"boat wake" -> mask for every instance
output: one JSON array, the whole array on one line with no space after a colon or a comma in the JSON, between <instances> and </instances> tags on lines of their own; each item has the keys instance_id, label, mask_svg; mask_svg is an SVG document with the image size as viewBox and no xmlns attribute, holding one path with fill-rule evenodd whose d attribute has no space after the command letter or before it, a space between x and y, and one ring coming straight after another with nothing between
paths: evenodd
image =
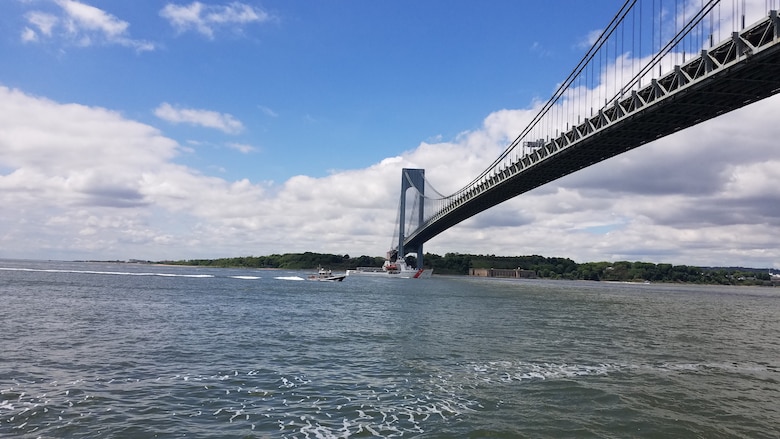
<instances>
[{"instance_id":1,"label":"boat wake","mask_svg":"<svg viewBox=\"0 0 780 439\"><path fill-rule=\"evenodd\" d=\"M48 269L18 268L0 267L0 271L15 271L32 272L55 273L91 274L103 275L126 276L148 276L171 277L202 278L212 278L216 276L209 274L186 274L146 272L105 271L87 270Z\"/></svg>"}]
</instances>

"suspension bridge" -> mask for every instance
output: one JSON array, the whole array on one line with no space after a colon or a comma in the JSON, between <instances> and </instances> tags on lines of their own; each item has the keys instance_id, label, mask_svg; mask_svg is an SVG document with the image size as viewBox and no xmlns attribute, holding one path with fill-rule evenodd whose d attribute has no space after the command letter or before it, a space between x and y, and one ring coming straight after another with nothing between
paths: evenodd
<instances>
[{"instance_id":1,"label":"suspension bridge","mask_svg":"<svg viewBox=\"0 0 780 439\"><path fill-rule=\"evenodd\" d=\"M397 224L391 251L401 257L416 252L418 268L422 268L424 243L449 228L493 206L569 174L676 132L771 96L780 91L780 21L776 0L630 0L625 2L578 64L538 113L494 162L469 183L451 195L441 195L426 178L423 169L403 169Z\"/></svg>"}]
</instances>

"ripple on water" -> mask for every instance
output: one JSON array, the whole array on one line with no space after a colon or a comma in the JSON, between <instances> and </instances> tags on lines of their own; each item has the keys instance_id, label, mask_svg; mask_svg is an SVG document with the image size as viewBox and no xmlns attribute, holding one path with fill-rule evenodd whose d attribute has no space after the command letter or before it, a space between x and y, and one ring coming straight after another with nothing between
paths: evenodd
<instances>
[{"instance_id":1,"label":"ripple on water","mask_svg":"<svg viewBox=\"0 0 780 439\"><path fill-rule=\"evenodd\" d=\"M77 432L81 427L92 430L99 416L104 431L112 430L115 435L129 437L178 427L186 431L207 435L215 422L224 424L228 431L273 431L285 434L301 433L329 437L360 435L390 436L424 432L438 421L452 420L478 408L478 403L452 391L441 392L449 383L443 378L431 377L374 379L372 384L359 384L361 380L342 376L337 380L327 378L319 382L303 374L290 374L253 370L242 372L236 370L212 375L181 374L165 377L143 378L86 378L60 383L44 380L15 382L13 387L0 390L0 426L11 433L43 433L61 436Z\"/></svg>"}]
</instances>

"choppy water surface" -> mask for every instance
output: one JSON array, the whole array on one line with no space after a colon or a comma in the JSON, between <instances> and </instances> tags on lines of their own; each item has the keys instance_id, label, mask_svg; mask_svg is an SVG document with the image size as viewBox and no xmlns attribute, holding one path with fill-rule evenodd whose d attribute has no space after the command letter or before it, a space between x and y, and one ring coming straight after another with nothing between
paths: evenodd
<instances>
[{"instance_id":1,"label":"choppy water surface","mask_svg":"<svg viewBox=\"0 0 780 439\"><path fill-rule=\"evenodd\" d=\"M774 438L780 434L780 289L537 281L510 281L444 277L422 280L348 278L342 283L304 282L305 272L210 269L119 264L0 261L0 436L56 438L225 437L507 437L729 437Z\"/></svg>"}]
</instances>

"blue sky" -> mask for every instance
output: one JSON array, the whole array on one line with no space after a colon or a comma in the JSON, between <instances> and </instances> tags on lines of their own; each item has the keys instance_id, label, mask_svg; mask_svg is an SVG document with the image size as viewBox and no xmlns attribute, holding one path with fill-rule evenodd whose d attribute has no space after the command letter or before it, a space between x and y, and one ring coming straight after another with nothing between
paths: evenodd
<instances>
[{"instance_id":1,"label":"blue sky","mask_svg":"<svg viewBox=\"0 0 780 439\"><path fill-rule=\"evenodd\" d=\"M363 167L432 139L451 139L461 132L478 127L489 112L526 104L535 98L545 100L586 49L580 44L589 31L602 27L620 2L599 2L595 8L587 2L550 3L498 1L485 5L463 1L396 2L309 2L293 1L236 3L204 2L200 19L206 24L177 25L159 1L94 1L81 3L103 11L105 21L127 23L121 37L133 43L115 42L119 38L77 22L75 35L65 30L66 10L61 1L4 1L2 58L15 60L0 67L2 84L62 102L74 102L118 111L129 118L155 126L184 145L195 145L195 152L179 160L206 173L237 179L282 181L294 174L324 176L331 170ZM160 120L153 111L165 102L179 109L203 110L229 115L242 126L234 132ZM240 4L257 14L246 22L205 20L208 13L228 16ZM29 20L32 13L47 14L60 20L47 36ZM36 30L37 40L24 42L19 39L24 29ZM578 20L559 21L562 7ZM248 154L227 146L239 144L252 149ZM185 9L193 3L168 3ZM81 43L83 37L92 39L88 45Z\"/></svg>"},{"instance_id":2,"label":"blue sky","mask_svg":"<svg viewBox=\"0 0 780 439\"><path fill-rule=\"evenodd\" d=\"M396 1L392 2L214 1L3 0L0 9L0 93L0 256L46 259L179 259L306 251L382 255L391 241L401 167L425 167L438 189L454 191L482 171L526 124L539 101L546 101L588 48L588 38L607 24L623 1ZM758 125L779 103L773 98L716 122L663 140L567 178L481 214L428 243L427 251L560 256L582 261L624 259L693 264L778 266L780 254L767 243L777 231L776 212L766 207L777 199L776 134ZM739 157L724 152L749 132L752 136ZM742 215L713 214L728 201L741 206ZM703 156L707 162L693 176L689 167ZM658 189L662 181L681 181L672 188ZM667 213L652 206L675 206ZM680 161L669 164L670 150Z\"/></svg>"}]
</instances>

